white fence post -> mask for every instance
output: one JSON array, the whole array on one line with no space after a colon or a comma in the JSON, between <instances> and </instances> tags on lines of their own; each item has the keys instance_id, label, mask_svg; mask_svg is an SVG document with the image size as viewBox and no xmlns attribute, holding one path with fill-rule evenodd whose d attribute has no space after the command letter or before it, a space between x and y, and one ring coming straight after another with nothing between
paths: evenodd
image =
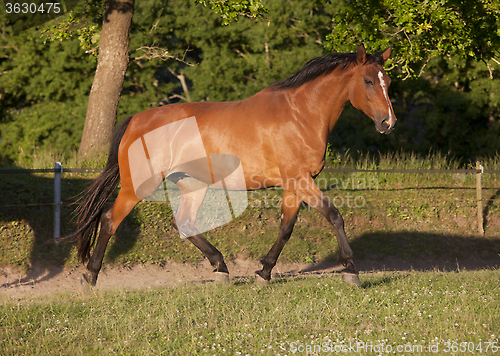
<instances>
[{"instance_id":1,"label":"white fence post","mask_svg":"<svg viewBox=\"0 0 500 356\"><path fill-rule=\"evenodd\" d=\"M56 242L56 244L59 243L60 233L60 223L61 199L61 174L63 170L63 166L62 166L61 162L55 162L54 177L54 234L53 236Z\"/></svg>"},{"instance_id":2,"label":"white fence post","mask_svg":"<svg viewBox=\"0 0 500 356\"><path fill-rule=\"evenodd\" d=\"M478 227L478 233L482 236L484 236L484 229L483 224L484 220L483 216L482 195L482 176L481 176L484 170L483 166L481 165L479 161L477 161L476 164L476 170L481 171L476 173L476 189L477 205Z\"/></svg>"}]
</instances>

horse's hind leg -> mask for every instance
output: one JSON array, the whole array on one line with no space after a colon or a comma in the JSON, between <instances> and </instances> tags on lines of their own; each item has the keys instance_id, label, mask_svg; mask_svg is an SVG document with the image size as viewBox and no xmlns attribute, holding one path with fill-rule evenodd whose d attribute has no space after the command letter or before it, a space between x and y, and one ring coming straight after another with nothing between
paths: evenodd
<instances>
[{"instance_id":1,"label":"horse's hind leg","mask_svg":"<svg viewBox=\"0 0 500 356\"><path fill-rule=\"evenodd\" d=\"M285 192L282 201L282 215L280 228L278 238L268 253L261 261L263 267L261 271L256 271L256 283L263 285L268 284L271 278L271 272L277 261L278 257L286 243L289 239L292 233L301 201L299 199L294 193L289 192Z\"/></svg>"},{"instance_id":2,"label":"horse's hind leg","mask_svg":"<svg viewBox=\"0 0 500 356\"><path fill-rule=\"evenodd\" d=\"M118 227L123 220L130 212L139 201L135 194L122 189L109 211L102 215L100 223L100 230L94 250L87 265L88 272L84 274L84 278L90 285L95 286L99 272L101 268L105 251L110 238L116 231Z\"/></svg>"},{"instance_id":3,"label":"horse's hind leg","mask_svg":"<svg viewBox=\"0 0 500 356\"><path fill-rule=\"evenodd\" d=\"M229 273L221 253L213 245L209 243L197 229L195 225L196 223L196 216L205 196L207 189L206 184L201 183L193 178L188 177L181 180L176 183L180 189L181 195L178 209L175 215L175 223L181 236L185 237L199 249L208 259L213 267L216 274L215 280L221 282L229 282Z\"/></svg>"},{"instance_id":4,"label":"horse's hind leg","mask_svg":"<svg viewBox=\"0 0 500 356\"><path fill-rule=\"evenodd\" d=\"M215 282L229 283L229 272L222 255L219 251L204 238L202 234L198 234L187 238L187 239L200 250L209 260L211 264L214 268L213 272L215 272Z\"/></svg>"}]
</instances>

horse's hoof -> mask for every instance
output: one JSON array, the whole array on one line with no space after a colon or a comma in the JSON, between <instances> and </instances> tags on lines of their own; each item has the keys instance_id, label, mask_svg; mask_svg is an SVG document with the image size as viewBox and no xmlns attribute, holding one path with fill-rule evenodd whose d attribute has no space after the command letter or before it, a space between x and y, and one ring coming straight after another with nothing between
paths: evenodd
<instances>
[{"instance_id":1,"label":"horse's hoof","mask_svg":"<svg viewBox=\"0 0 500 356\"><path fill-rule=\"evenodd\" d=\"M224 272L215 272L215 282L224 284L228 284L229 282L229 274Z\"/></svg>"},{"instance_id":2,"label":"horse's hoof","mask_svg":"<svg viewBox=\"0 0 500 356\"><path fill-rule=\"evenodd\" d=\"M265 279L262 277L257 273L255 275L255 283L259 286L268 286L270 283L270 281Z\"/></svg>"},{"instance_id":3,"label":"horse's hoof","mask_svg":"<svg viewBox=\"0 0 500 356\"><path fill-rule=\"evenodd\" d=\"M91 288L89 284L86 280L84 276L83 275L80 279L80 281L81 291L86 293L90 291L90 287Z\"/></svg>"},{"instance_id":4,"label":"horse's hoof","mask_svg":"<svg viewBox=\"0 0 500 356\"><path fill-rule=\"evenodd\" d=\"M353 273L343 272L345 273L341 273L341 277L343 281L348 283L357 287L361 287L361 284L358 275Z\"/></svg>"},{"instance_id":5,"label":"horse's hoof","mask_svg":"<svg viewBox=\"0 0 500 356\"><path fill-rule=\"evenodd\" d=\"M92 289L93 287L90 282L91 282L91 277L86 273L84 273L80 279L80 281L81 291L84 293L89 293Z\"/></svg>"},{"instance_id":6,"label":"horse's hoof","mask_svg":"<svg viewBox=\"0 0 500 356\"><path fill-rule=\"evenodd\" d=\"M87 286L89 286L93 287L96 285L97 277L95 277L92 275L88 273L83 273L83 278L81 281L81 282L83 285L86 281Z\"/></svg>"}]
</instances>

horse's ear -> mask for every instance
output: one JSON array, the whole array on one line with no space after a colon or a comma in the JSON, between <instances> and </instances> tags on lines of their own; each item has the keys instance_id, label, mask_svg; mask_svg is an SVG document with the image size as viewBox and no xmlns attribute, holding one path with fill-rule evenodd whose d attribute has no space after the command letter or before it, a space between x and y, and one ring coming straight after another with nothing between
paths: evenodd
<instances>
[{"instance_id":1,"label":"horse's ear","mask_svg":"<svg viewBox=\"0 0 500 356\"><path fill-rule=\"evenodd\" d=\"M357 63L360 64L364 64L366 60L366 50L363 44L362 44L358 47L357 54Z\"/></svg>"},{"instance_id":2,"label":"horse's ear","mask_svg":"<svg viewBox=\"0 0 500 356\"><path fill-rule=\"evenodd\" d=\"M382 55L382 58L384 62L387 61L387 60L389 57L390 56L393 45L390 46L384 51Z\"/></svg>"}]
</instances>

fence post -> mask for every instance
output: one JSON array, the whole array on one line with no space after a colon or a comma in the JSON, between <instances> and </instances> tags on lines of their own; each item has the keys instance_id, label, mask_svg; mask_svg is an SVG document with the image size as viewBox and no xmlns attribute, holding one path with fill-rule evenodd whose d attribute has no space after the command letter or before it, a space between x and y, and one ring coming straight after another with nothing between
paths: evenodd
<instances>
[{"instance_id":1,"label":"fence post","mask_svg":"<svg viewBox=\"0 0 500 356\"><path fill-rule=\"evenodd\" d=\"M54 234L53 236L57 245L59 243L60 233L60 223L61 199L61 174L63 170L63 166L62 166L61 162L55 162L54 177Z\"/></svg>"},{"instance_id":2,"label":"fence post","mask_svg":"<svg viewBox=\"0 0 500 356\"><path fill-rule=\"evenodd\" d=\"M476 168L479 172L476 173L476 191L477 199L478 221L478 233L482 236L484 235L483 220L482 194L482 174L484 169L478 160L476 164Z\"/></svg>"}]
</instances>

